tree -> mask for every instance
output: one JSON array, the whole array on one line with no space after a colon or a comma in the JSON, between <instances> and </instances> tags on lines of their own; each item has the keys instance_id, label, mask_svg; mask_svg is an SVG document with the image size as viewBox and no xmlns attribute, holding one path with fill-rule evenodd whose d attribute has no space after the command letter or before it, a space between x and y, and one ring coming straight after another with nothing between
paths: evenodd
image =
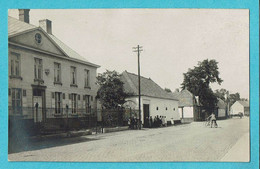
<instances>
[{"instance_id":1,"label":"tree","mask_svg":"<svg viewBox=\"0 0 260 169\"><path fill-rule=\"evenodd\" d=\"M105 70L107 71L103 73L98 75L97 80L97 84L100 86L97 93L97 97L100 101L102 105L103 106L108 109L115 109L120 107L125 103L125 99L127 96L128 95L124 92L123 85L124 83L120 80L120 76L117 71L113 71Z\"/></svg>"},{"instance_id":2,"label":"tree","mask_svg":"<svg viewBox=\"0 0 260 169\"><path fill-rule=\"evenodd\" d=\"M189 69L188 72L183 74L184 75L184 79L182 84L181 85L182 89L186 89L196 96L199 96L199 101L204 107L211 108L216 106L218 100L214 93L210 87L211 82L212 83L216 83L220 84L224 81L219 77L218 64L219 63L215 60L209 60L207 59L197 63L199 64L192 69Z\"/></svg>"},{"instance_id":3,"label":"tree","mask_svg":"<svg viewBox=\"0 0 260 169\"><path fill-rule=\"evenodd\" d=\"M164 89L164 90L169 93L173 92L170 90L172 89L167 88Z\"/></svg>"},{"instance_id":4,"label":"tree","mask_svg":"<svg viewBox=\"0 0 260 169\"><path fill-rule=\"evenodd\" d=\"M220 89L215 90L215 96L221 99L226 102L227 101L227 97L229 93L229 91L225 89L221 88L223 89L218 90Z\"/></svg>"},{"instance_id":5,"label":"tree","mask_svg":"<svg viewBox=\"0 0 260 169\"><path fill-rule=\"evenodd\" d=\"M240 94L238 92L234 94L230 94L229 97L230 102L230 106L234 104L236 101L240 100Z\"/></svg>"}]
</instances>

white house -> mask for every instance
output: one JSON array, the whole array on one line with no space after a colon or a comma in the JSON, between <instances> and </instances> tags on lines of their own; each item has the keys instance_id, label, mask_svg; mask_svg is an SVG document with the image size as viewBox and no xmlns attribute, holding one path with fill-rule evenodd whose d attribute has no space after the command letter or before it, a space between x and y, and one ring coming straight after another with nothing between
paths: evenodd
<instances>
[{"instance_id":1,"label":"white house","mask_svg":"<svg viewBox=\"0 0 260 169\"><path fill-rule=\"evenodd\" d=\"M141 76L140 80L141 82L141 119L143 124L145 125L144 122L146 117L148 117L152 116L153 118L158 115L159 116L166 116L167 123L176 122L180 122L180 117L178 111L178 98L171 95L164 90L157 84L152 80L150 78L146 78ZM124 83L124 88L125 92L130 93L131 93L131 96L126 99L125 107L126 106L130 107L133 109L138 110L138 105L139 107L138 100L139 102L138 95L138 75L124 71L121 76L121 81L125 82Z\"/></svg>"},{"instance_id":2,"label":"white house","mask_svg":"<svg viewBox=\"0 0 260 169\"><path fill-rule=\"evenodd\" d=\"M176 94L179 100L179 106L178 104L179 113L182 122L189 122L194 121L194 115L195 111L196 103L195 99L192 93L186 89L185 89L180 92L174 92L174 94Z\"/></svg>"},{"instance_id":3,"label":"white house","mask_svg":"<svg viewBox=\"0 0 260 169\"><path fill-rule=\"evenodd\" d=\"M52 21L45 19L39 21L39 26L32 25L29 21L29 9L19 9L19 20L9 16L8 19L8 68L8 78L9 92L8 96L9 116L9 126L16 126L18 117L22 122L21 126L29 128L25 129L28 133L30 129L35 129L35 126L42 126L46 124L51 124L61 128L68 126L73 127L78 127L81 121L88 121L91 111L95 106L95 98L97 94L96 77L97 68L100 66L90 62L80 55L57 38L52 30Z\"/></svg>"},{"instance_id":4,"label":"white house","mask_svg":"<svg viewBox=\"0 0 260 169\"><path fill-rule=\"evenodd\" d=\"M236 115L240 113L244 113L242 114L248 116L250 115L250 110L249 101L237 101L231 106L230 111L230 115L233 116L231 115Z\"/></svg>"},{"instance_id":5,"label":"white house","mask_svg":"<svg viewBox=\"0 0 260 169\"><path fill-rule=\"evenodd\" d=\"M217 102L218 112L218 119L222 119L226 118L226 106L225 102L221 99L218 98L218 104Z\"/></svg>"}]
</instances>

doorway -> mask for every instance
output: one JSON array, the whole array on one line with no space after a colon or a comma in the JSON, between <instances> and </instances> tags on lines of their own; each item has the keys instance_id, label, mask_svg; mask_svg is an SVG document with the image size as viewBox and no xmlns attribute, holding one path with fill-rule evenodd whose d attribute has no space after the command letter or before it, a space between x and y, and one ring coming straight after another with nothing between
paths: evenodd
<instances>
[{"instance_id":1,"label":"doorway","mask_svg":"<svg viewBox=\"0 0 260 169\"><path fill-rule=\"evenodd\" d=\"M34 88L33 91L33 99L34 115L34 122L37 123L45 121L46 117L44 116L46 116L45 109L45 90L41 89Z\"/></svg>"},{"instance_id":2,"label":"doorway","mask_svg":"<svg viewBox=\"0 0 260 169\"><path fill-rule=\"evenodd\" d=\"M149 119L150 115L149 108L149 104L143 104L143 108L144 116L143 120L144 122L144 127L149 127Z\"/></svg>"}]
</instances>

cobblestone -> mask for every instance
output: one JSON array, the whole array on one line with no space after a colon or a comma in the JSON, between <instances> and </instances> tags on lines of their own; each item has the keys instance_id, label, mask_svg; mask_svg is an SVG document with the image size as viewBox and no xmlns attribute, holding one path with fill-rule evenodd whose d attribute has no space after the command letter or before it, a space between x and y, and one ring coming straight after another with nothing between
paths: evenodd
<instances>
[{"instance_id":1,"label":"cobblestone","mask_svg":"<svg viewBox=\"0 0 260 169\"><path fill-rule=\"evenodd\" d=\"M220 161L237 141L249 131L249 118L245 118L241 119L237 118L218 121L219 128L205 127L203 122L194 122L190 124L186 124L162 128L153 129L131 130L112 133L84 136L77 138L64 138L60 140L55 140L55 146L53 146L54 141L47 141L35 143L32 143L31 147L35 147L30 150L30 145L27 151L17 153L9 154L8 158L12 161L111 161L115 162L120 161L185 161Z\"/></svg>"}]
</instances>

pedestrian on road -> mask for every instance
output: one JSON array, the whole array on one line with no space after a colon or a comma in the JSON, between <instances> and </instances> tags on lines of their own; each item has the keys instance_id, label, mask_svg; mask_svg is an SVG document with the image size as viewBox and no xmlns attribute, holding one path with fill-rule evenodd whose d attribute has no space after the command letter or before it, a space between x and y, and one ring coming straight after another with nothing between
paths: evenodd
<instances>
[{"instance_id":1,"label":"pedestrian on road","mask_svg":"<svg viewBox=\"0 0 260 169\"><path fill-rule=\"evenodd\" d=\"M210 118L211 127L211 129L214 122L214 126L217 127L216 118L215 114L213 113L207 118Z\"/></svg>"}]
</instances>

